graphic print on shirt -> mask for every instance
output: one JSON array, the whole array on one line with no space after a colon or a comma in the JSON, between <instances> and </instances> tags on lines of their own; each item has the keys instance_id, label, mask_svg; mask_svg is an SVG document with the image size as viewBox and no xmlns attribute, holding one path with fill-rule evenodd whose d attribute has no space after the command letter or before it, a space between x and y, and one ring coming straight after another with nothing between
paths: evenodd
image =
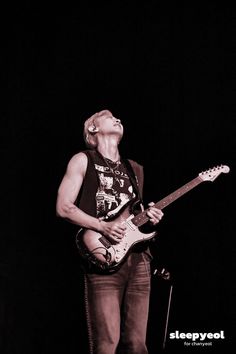
<instances>
[{"instance_id":1,"label":"graphic print on shirt","mask_svg":"<svg viewBox=\"0 0 236 354\"><path fill-rule=\"evenodd\" d=\"M95 165L95 169L97 170L100 184L97 191L96 195L97 211L97 216L100 217L105 215L110 216L114 215L128 202L135 197L131 183L127 174L122 168L113 172L108 167L96 164Z\"/></svg>"}]
</instances>

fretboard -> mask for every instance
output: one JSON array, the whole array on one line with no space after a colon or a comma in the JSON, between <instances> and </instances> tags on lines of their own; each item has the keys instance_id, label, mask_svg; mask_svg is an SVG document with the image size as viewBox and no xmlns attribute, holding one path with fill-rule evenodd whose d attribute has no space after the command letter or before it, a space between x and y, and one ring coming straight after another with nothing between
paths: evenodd
<instances>
[{"instance_id":1,"label":"fretboard","mask_svg":"<svg viewBox=\"0 0 236 354\"><path fill-rule=\"evenodd\" d=\"M163 209L170 204L194 188L202 182L204 181L198 176L175 191L164 198L157 202L154 206L159 209ZM132 220L132 223L138 227L143 225L150 220L146 213L147 211L148 210L144 210L144 211L135 216Z\"/></svg>"}]
</instances>

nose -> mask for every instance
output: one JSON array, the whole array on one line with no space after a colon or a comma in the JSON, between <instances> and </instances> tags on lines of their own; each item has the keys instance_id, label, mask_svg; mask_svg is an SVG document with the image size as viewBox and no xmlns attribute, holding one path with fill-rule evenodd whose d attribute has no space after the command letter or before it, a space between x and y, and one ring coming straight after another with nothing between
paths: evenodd
<instances>
[{"instance_id":1,"label":"nose","mask_svg":"<svg viewBox=\"0 0 236 354\"><path fill-rule=\"evenodd\" d=\"M119 124L121 123L121 120L116 118L115 117L115 122Z\"/></svg>"}]
</instances>

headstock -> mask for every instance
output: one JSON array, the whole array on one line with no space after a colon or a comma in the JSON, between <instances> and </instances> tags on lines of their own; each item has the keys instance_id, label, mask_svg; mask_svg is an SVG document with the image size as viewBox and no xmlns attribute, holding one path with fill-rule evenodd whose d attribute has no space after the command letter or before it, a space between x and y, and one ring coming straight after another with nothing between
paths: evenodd
<instances>
[{"instance_id":1,"label":"headstock","mask_svg":"<svg viewBox=\"0 0 236 354\"><path fill-rule=\"evenodd\" d=\"M199 177L204 181L213 181L222 173L227 173L231 170L230 169L227 165L220 165L207 170L200 173L199 172Z\"/></svg>"}]
</instances>

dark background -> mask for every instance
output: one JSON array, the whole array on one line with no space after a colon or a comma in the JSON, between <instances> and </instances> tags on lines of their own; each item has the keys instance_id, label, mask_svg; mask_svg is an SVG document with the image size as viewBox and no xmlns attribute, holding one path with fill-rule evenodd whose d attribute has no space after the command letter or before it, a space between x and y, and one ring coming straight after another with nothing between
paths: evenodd
<instances>
[{"instance_id":1,"label":"dark background","mask_svg":"<svg viewBox=\"0 0 236 354\"><path fill-rule=\"evenodd\" d=\"M138 5L134 2L104 1L94 5L89 2L72 7L67 6L53 9L43 8L22 8L9 11L3 46L6 62L2 69L7 76L7 111L2 114L4 128L1 132L2 150L2 208L0 270L1 281L0 316L0 347L3 354L86 353L86 332L82 303L83 287L74 237L77 228L55 217L55 203L57 190L68 162L72 155L85 148L82 139L83 121L92 114L102 109L108 109L124 123L125 133L119 149L122 154L143 164L145 169L145 202L157 201L196 177L201 172L218 165L229 165L230 174L222 174L213 182L204 182L164 210L165 216L159 226L159 237L151 245L154 255L153 268L165 268L171 273L172 283L153 275L149 326L147 338L150 354L161 353L166 323L168 327L165 351L212 352L234 347L233 335L234 301L233 243L235 234L233 218L233 187L235 179L235 111L234 88L235 70L234 61L236 30L235 15L232 8L210 2L183 5L150 1ZM184 332L224 332L226 340L212 340L212 348L185 347L182 340L169 340L169 333L177 330ZM170 311L167 319L167 305L170 298Z\"/></svg>"}]
</instances>

